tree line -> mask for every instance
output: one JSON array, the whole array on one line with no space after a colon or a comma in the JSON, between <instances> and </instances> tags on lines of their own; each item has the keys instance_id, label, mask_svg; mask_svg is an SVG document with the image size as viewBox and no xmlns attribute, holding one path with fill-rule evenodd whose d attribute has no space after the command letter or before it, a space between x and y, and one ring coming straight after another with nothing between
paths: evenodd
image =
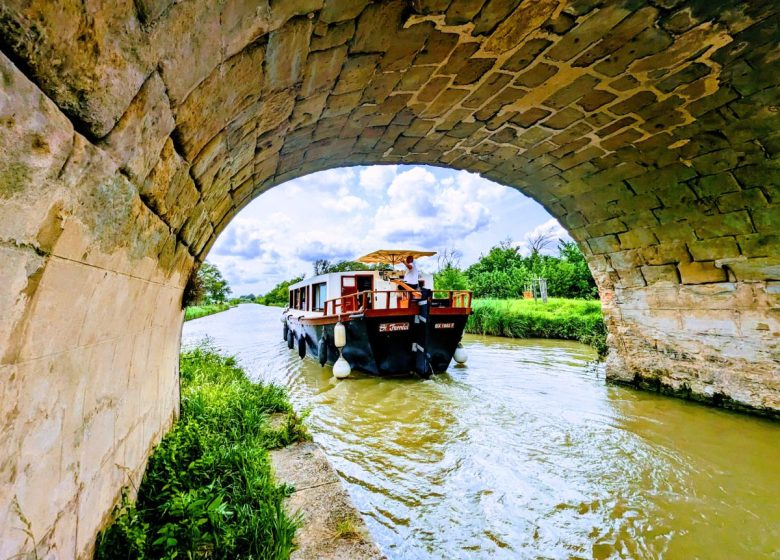
<instances>
[{"instance_id":1,"label":"tree line","mask_svg":"<svg viewBox=\"0 0 780 560\"><path fill-rule=\"evenodd\" d=\"M541 248L532 246L530 254L525 257L521 252L520 247L507 240L493 247L475 263L464 269L459 268L459 254L445 254L445 258L440 260L439 272L435 273L435 280L434 284L437 289L456 289L473 290L475 298L521 298L528 284L535 278L546 278L548 295L552 297L595 299L599 297L597 288L582 251L574 242L558 241L558 255L541 254Z\"/></svg>"}]
</instances>

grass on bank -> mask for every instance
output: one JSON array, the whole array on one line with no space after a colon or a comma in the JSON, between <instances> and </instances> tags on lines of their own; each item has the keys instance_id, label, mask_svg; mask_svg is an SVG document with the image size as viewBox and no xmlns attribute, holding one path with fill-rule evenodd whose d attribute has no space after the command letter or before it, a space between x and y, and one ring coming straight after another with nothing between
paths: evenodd
<instances>
[{"instance_id":1,"label":"grass on bank","mask_svg":"<svg viewBox=\"0 0 780 560\"><path fill-rule=\"evenodd\" d=\"M199 318L224 311L228 310L233 306L229 303L220 303L218 304L207 304L196 306L188 306L185 310L185 316L184 320L186 321Z\"/></svg>"},{"instance_id":2,"label":"grass on bank","mask_svg":"<svg viewBox=\"0 0 780 560\"><path fill-rule=\"evenodd\" d=\"M593 346L602 357L606 354L606 330L603 319L599 300L550 298L546 304L532 300L516 299L475 299L472 305L474 313L469 317L465 332L517 338L545 338L575 340Z\"/></svg>"},{"instance_id":3,"label":"grass on bank","mask_svg":"<svg viewBox=\"0 0 780 560\"><path fill-rule=\"evenodd\" d=\"M180 419L152 453L134 504L126 496L115 511L115 520L98 536L95 558L101 560L166 558L196 558L221 559L252 558L275 559L288 558L293 548L293 536L299 521L288 516L283 509L283 499L293 490L288 486L275 484L271 474L268 450L309 437L293 410L282 387L251 383L233 357L224 357L207 347L182 352L180 363L182 400ZM287 413L287 423L276 429L271 426L270 414Z\"/></svg>"}]
</instances>

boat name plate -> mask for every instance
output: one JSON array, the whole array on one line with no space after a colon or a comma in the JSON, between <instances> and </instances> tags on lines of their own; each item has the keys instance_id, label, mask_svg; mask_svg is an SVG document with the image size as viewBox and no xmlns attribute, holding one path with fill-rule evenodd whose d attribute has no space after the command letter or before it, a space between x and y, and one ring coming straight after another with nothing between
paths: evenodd
<instances>
[{"instance_id":1,"label":"boat name plate","mask_svg":"<svg viewBox=\"0 0 780 560\"><path fill-rule=\"evenodd\" d=\"M389 332L408 331L410 328L410 324L406 322L397 322L395 323L381 323L379 326L379 332Z\"/></svg>"}]
</instances>

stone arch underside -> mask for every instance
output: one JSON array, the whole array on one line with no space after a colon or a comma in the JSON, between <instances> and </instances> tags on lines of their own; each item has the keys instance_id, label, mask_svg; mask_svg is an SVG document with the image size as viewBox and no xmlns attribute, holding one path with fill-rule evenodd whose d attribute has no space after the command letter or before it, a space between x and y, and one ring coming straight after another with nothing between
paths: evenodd
<instances>
[{"instance_id":1,"label":"stone arch underside","mask_svg":"<svg viewBox=\"0 0 780 560\"><path fill-rule=\"evenodd\" d=\"M181 296L189 274L233 216L254 197L284 180L334 166L376 163L425 163L469 170L518 189L540 202L566 227L585 252L601 292L610 334L610 377L776 415L780 409L780 93L780 19L776 2L721 0L396 0L174 1L61 2L9 0L0 7L0 376L0 556L32 550L20 513L29 521L39 554L85 556L128 477L137 480L150 449L175 418L178 404L177 362L182 315Z\"/></svg>"}]
</instances>

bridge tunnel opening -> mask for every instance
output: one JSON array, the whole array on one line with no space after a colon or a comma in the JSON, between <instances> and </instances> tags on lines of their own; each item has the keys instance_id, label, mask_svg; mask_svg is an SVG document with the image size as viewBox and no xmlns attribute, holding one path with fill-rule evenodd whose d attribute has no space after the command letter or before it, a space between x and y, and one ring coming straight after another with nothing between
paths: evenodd
<instances>
[{"instance_id":1,"label":"bridge tunnel opening","mask_svg":"<svg viewBox=\"0 0 780 560\"><path fill-rule=\"evenodd\" d=\"M28 537L15 529L19 504L43 549L84 556L131 471L137 477L151 448L177 415L177 376L182 291L190 274L236 214L257 195L288 180L335 167L374 164L427 164L467 170L518 190L541 203L583 249L600 291L609 331L611 377L775 416L780 408L778 365L780 286L780 111L777 5L763 2L541 0L537 2L309 0L269 3L136 0L93 6L38 1L0 5L0 284L0 359L3 437L0 447L0 551L13 555L23 550Z\"/></svg>"}]
</instances>

